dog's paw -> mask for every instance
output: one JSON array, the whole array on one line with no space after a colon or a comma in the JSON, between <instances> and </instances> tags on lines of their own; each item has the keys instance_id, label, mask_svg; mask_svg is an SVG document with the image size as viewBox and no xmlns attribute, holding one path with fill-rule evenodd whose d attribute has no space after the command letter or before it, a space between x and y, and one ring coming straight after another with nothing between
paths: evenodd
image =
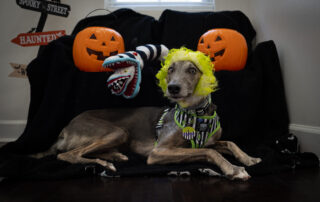
<instances>
[{"instance_id":1,"label":"dog's paw","mask_svg":"<svg viewBox=\"0 0 320 202\"><path fill-rule=\"evenodd\" d=\"M115 152L111 154L111 159L114 161L122 162L123 161L128 161L129 159L127 156L119 152Z\"/></svg>"},{"instance_id":2,"label":"dog's paw","mask_svg":"<svg viewBox=\"0 0 320 202\"><path fill-rule=\"evenodd\" d=\"M116 172L117 171L114 165L111 163L104 160L96 159L96 163L97 163L110 170Z\"/></svg>"},{"instance_id":3,"label":"dog's paw","mask_svg":"<svg viewBox=\"0 0 320 202\"><path fill-rule=\"evenodd\" d=\"M251 166L259 163L263 160L260 158L255 158L251 157L248 159L249 160L245 162L246 167L247 166Z\"/></svg>"},{"instance_id":4,"label":"dog's paw","mask_svg":"<svg viewBox=\"0 0 320 202\"><path fill-rule=\"evenodd\" d=\"M244 167L241 167L235 166L234 165L232 174L228 174L226 175L227 177L228 178L232 180L240 180L245 181L251 178L251 177L246 171Z\"/></svg>"}]
</instances>

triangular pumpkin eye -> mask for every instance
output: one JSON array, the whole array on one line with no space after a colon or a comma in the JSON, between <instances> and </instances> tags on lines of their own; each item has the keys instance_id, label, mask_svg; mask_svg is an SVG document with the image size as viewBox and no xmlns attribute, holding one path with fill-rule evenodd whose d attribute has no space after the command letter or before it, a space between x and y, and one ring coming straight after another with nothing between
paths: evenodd
<instances>
[{"instance_id":1,"label":"triangular pumpkin eye","mask_svg":"<svg viewBox=\"0 0 320 202\"><path fill-rule=\"evenodd\" d=\"M115 41L114 35L113 37L112 35L111 41Z\"/></svg>"},{"instance_id":2,"label":"triangular pumpkin eye","mask_svg":"<svg viewBox=\"0 0 320 202\"><path fill-rule=\"evenodd\" d=\"M208 45L207 48L210 49L210 45Z\"/></svg>"},{"instance_id":3,"label":"triangular pumpkin eye","mask_svg":"<svg viewBox=\"0 0 320 202\"><path fill-rule=\"evenodd\" d=\"M96 38L95 34L92 34L90 38L91 39L96 39Z\"/></svg>"},{"instance_id":4,"label":"triangular pumpkin eye","mask_svg":"<svg viewBox=\"0 0 320 202\"><path fill-rule=\"evenodd\" d=\"M215 41L219 41L223 39L219 36L218 35Z\"/></svg>"},{"instance_id":5,"label":"triangular pumpkin eye","mask_svg":"<svg viewBox=\"0 0 320 202\"><path fill-rule=\"evenodd\" d=\"M202 38L200 42L200 43L204 43L204 39Z\"/></svg>"}]
</instances>

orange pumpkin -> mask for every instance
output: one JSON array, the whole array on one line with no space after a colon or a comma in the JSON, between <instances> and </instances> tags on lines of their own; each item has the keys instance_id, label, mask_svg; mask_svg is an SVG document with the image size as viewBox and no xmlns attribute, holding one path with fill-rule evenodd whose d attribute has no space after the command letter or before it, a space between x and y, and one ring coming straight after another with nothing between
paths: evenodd
<instances>
[{"instance_id":1,"label":"orange pumpkin","mask_svg":"<svg viewBox=\"0 0 320 202\"><path fill-rule=\"evenodd\" d=\"M243 69L245 67L247 58L248 50L246 41L242 34L234 30L228 29L213 29L208 31L201 36L199 40L197 49L207 55L209 55L216 71L223 70L235 71Z\"/></svg>"},{"instance_id":2,"label":"orange pumpkin","mask_svg":"<svg viewBox=\"0 0 320 202\"><path fill-rule=\"evenodd\" d=\"M124 52L124 42L122 37L119 33L112 29L104 27L88 27L79 32L76 36L74 41L73 48L73 57L76 68L77 67L82 71L89 72L93 72L112 71L111 69L102 67L102 64L106 58L110 56L119 54Z\"/></svg>"}]
</instances>

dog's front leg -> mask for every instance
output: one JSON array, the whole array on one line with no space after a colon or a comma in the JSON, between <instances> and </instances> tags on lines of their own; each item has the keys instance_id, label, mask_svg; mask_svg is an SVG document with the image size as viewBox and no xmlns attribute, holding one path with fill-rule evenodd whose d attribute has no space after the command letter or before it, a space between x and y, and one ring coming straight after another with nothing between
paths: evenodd
<instances>
[{"instance_id":1,"label":"dog's front leg","mask_svg":"<svg viewBox=\"0 0 320 202\"><path fill-rule=\"evenodd\" d=\"M220 154L216 151L212 149L200 148L202 149L180 148L158 148L160 147L154 149L148 157L147 164L163 164L174 163L197 162L207 162L212 163L220 167L222 171L228 178L233 179L237 179L246 180L250 178L250 177L243 167L240 167L233 165L229 162Z\"/></svg>"},{"instance_id":2,"label":"dog's front leg","mask_svg":"<svg viewBox=\"0 0 320 202\"><path fill-rule=\"evenodd\" d=\"M242 163L247 166L251 166L261 162L261 158L255 158L248 155L244 152L234 143L230 141L217 141L213 146L214 149L222 153L230 154L232 155Z\"/></svg>"}]
</instances>

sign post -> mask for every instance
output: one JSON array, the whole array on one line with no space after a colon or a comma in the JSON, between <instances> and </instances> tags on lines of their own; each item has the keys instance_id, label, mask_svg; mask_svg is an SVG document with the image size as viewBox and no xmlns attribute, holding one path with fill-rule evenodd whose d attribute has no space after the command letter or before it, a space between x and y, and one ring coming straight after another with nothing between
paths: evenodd
<instances>
[{"instance_id":1,"label":"sign post","mask_svg":"<svg viewBox=\"0 0 320 202\"><path fill-rule=\"evenodd\" d=\"M40 46L38 53L38 56L42 52L44 45L46 45L50 42L66 34L64 30L50 31L46 32L42 32L48 15L54 15L64 17L68 17L70 10L70 6L65 4L60 3L60 0L16 0L17 5L21 8L38 12L42 12L36 28L32 28L28 33L21 33L17 36L11 40L11 42L24 47L29 46ZM10 77L27 78L26 73L26 65L14 63L10 63L11 67L15 70L8 76Z\"/></svg>"}]
</instances>

